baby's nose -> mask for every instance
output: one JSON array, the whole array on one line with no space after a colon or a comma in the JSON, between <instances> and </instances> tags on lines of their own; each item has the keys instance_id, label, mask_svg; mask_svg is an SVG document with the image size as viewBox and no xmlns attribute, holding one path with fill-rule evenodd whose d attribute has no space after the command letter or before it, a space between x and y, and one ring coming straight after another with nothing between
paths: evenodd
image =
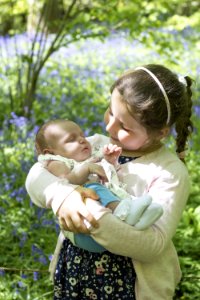
<instances>
[{"instance_id":1,"label":"baby's nose","mask_svg":"<svg viewBox=\"0 0 200 300\"><path fill-rule=\"evenodd\" d=\"M85 138L81 136L79 138L79 142L82 143L84 143L85 142Z\"/></svg>"}]
</instances>

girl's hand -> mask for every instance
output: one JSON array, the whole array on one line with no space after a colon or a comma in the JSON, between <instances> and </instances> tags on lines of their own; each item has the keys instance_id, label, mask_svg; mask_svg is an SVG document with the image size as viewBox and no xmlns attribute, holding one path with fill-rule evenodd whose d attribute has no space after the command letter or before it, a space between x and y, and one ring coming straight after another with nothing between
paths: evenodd
<instances>
[{"instance_id":1,"label":"girl's hand","mask_svg":"<svg viewBox=\"0 0 200 300\"><path fill-rule=\"evenodd\" d=\"M116 145L110 144L106 145L105 145L103 150L104 158L110 163L114 165L116 165L118 161L118 159L122 152L122 148Z\"/></svg>"},{"instance_id":2,"label":"girl's hand","mask_svg":"<svg viewBox=\"0 0 200 300\"><path fill-rule=\"evenodd\" d=\"M91 225L91 226L96 228L98 227L98 223L96 219L91 215L87 209L85 204L83 203L84 198L90 198L94 200L98 200L98 197L96 193L91 189L86 188L82 187L79 187L71 193L62 204L59 209L57 213L60 225L62 229L76 233L84 233L88 234L90 232L89 231L84 222L84 220L88 221Z\"/></svg>"}]
</instances>

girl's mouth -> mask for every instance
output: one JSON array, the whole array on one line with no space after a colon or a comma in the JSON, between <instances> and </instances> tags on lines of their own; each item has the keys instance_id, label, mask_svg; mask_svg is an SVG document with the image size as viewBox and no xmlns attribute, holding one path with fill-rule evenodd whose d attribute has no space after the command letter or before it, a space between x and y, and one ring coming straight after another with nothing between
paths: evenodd
<instances>
[{"instance_id":1,"label":"girl's mouth","mask_svg":"<svg viewBox=\"0 0 200 300\"><path fill-rule=\"evenodd\" d=\"M111 136L110 135L110 139L114 141L119 142L119 140Z\"/></svg>"}]
</instances>

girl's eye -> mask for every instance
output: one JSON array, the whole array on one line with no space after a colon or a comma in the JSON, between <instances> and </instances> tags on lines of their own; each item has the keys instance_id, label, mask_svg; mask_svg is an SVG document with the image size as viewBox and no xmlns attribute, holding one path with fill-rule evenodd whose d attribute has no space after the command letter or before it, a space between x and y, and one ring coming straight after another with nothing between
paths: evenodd
<instances>
[{"instance_id":1,"label":"girl's eye","mask_svg":"<svg viewBox=\"0 0 200 300\"><path fill-rule=\"evenodd\" d=\"M121 125L122 129L123 129L128 132L131 131L127 128L122 124Z\"/></svg>"},{"instance_id":2,"label":"girl's eye","mask_svg":"<svg viewBox=\"0 0 200 300\"><path fill-rule=\"evenodd\" d=\"M124 125L123 123L120 123L121 128L125 130L128 130Z\"/></svg>"},{"instance_id":3,"label":"girl's eye","mask_svg":"<svg viewBox=\"0 0 200 300\"><path fill-rule=\"evenodd\" d=\"M113 115L111 109L110 104L107 109L107 113L110 115Z\"/></svg>"}]
</instances>

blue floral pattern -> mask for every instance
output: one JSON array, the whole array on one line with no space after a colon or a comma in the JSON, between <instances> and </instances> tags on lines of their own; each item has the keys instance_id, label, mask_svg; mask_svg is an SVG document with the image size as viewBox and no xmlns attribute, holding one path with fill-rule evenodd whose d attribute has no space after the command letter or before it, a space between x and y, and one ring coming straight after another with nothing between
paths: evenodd
<instances>
[{"instance_id":1,"label":"blue floral pattern","mask_svg":"<svg viewBox=\"0 0 200 300\"><path fill-rule=\"evenodd\" d=\"M131 259L113 254L107 251L102 253L92 253L74 246L70 241L66 239L63 244L59 258L55 274L54 291L54 300L66 300L77 299L81 300L92 299L103 300L107 299L112 300L120 299L135 300L134 283L136 276Z\"/></svg>"}]
</instances>

